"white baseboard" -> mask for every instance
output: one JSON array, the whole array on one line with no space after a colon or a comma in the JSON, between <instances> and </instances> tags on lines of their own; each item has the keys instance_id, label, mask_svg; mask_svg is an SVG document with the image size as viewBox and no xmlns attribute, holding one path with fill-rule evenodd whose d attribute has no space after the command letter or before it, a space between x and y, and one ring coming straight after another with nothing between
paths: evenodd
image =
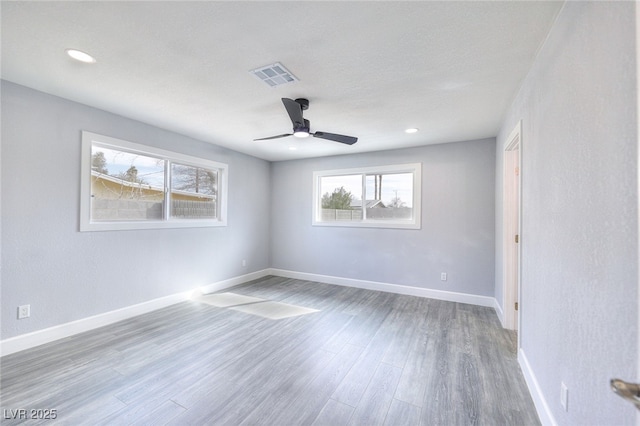
<instances>
[{"instance_id":1,"label":"white baseboard","mask_svg":"<svg viewBox=\"0 0 640 426\"><path fill-rule=\"evenodd\" d=\"M371 281L347 278L292 271L272 268L270 274L290 278L305 280L350 287L393 293L422 297L455 302L471 304L494 308L497 303L493 297L484 296L430 289L401 285Z\"/></svg>"},{"instance_id":2,"label":"white baseboard","mask_svg":"<svg viewBox=\"0 0 640 426\"><path fill-rule=\"evenodd\" d=\"M557 426L557 423L552 413L540 388L534 373L522 348L520 348L518 354L518 360L530 393L532 397L538 415L542 424L546 426Z\"/></svg>"},{"instance_id":3,"label":"white baseboard","mask_svg":"<svg viewBox=\"0 0 640 426\"><path fill-rule=\"evenodd\" d=\"M191 292L185 292L160 298L108 312L25 334L6 339L0 342L0 356L3 356L34 347L110 324L168 306L188 299Z\"/></svg>"},{"instance_id":4,"label":"white baseboard","mask_svg":"<svg viewBox=\"0 0 640 426\"><path fill-rule=\"evenodd\" d=\"M272 270L268 268L262 270L224 280L205 286L200 289L204 294L216 292L225 289L254 280L262 278L268 275L272 275Z\"/></svg>"},{"instance_id":5,"label":"white baseboard","mask_svg":"<svg viewBox=\"0 0 640 426\"><path fill-rule=\"evenodd\" d=\"M169 306L189 299L194 290L171 295L89 317L52 327L21 335L0 341L0 357L48 343L80 333L111 324ZM269 274L269 269L263 270L217 282L198 289L204 293L217 291L240 284L244 282L260 278Z\"/></svg>"},{"instance_id":6,"label":"white baseboard","mask_svg":"<svg viewBox=\"0 0 640 426\"><path fill-rule=\"evenodd\" d=\"M505 325L504 313L501 306L499 305L498 301L494 297L494 306L493 306L497 316L503 328L506 328Z\"/></svg>"},{"instance_id":7,"label":"white baseboard","mask_svg":"<svg viewBox=\"0 0 640 426\"><path fill-rule=\"evenodd\" d=\"M199 291L206 294L218 291L270 275L275 275L287 278L291 278L364 289L415 296L496 308L498 305L495 299L491 297L444 291L378 282L299 272L270 268L262 270L210 284L201 288L156 299L71 322L21 335L0 341L0 356L4 356L97 328L163 308L189 299L193 291Z\"/></svg>"}]
</instances>

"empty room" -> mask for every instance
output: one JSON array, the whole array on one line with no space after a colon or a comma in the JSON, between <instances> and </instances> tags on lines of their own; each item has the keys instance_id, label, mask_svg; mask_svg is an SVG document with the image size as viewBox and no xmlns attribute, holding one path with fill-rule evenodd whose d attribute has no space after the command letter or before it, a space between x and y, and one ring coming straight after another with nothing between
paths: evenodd
<instances>
[{"instance_id":1,"label":"empty room","mask_svg":"<svg viewBox=\"0 0 640 426\"><path fill-rule=\"evenodd\" d=\"M488 1L143 1L1 1L0 267L0 398L1 424L132 425L640 425L639 154L640 11L636 2Z\"/></svg>"}]
</instances>

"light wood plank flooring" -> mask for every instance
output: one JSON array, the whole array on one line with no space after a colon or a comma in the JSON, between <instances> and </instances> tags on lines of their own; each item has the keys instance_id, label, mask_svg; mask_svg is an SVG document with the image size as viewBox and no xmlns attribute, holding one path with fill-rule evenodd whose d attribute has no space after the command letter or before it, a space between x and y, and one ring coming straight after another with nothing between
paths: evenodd
<instances>
[{"instance_id":1,"label":"light wood plank flooring","mask_svg":"<svg viewBox=\"0 0 640 426\"><path fill-rule=\"evenodd\" d=\"M515 356L515 334L502 329L493 309L469 305L268 276L226 291L321 310L315 313L275 320L195 301L187 302L2 358L1 388L2 424L189 425L538 425L539 421ZM13 409L56 409L57 420L9 420Z\"/></svg>"}]
</instances>

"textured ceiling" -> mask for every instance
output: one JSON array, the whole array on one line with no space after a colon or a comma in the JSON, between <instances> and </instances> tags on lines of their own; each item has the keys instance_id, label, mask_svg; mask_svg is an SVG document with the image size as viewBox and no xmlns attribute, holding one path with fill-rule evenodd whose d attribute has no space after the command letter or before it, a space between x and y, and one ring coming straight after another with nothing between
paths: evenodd
<instances>
[{"instance_id":1,"label":"textured ceiling","mask_svg":"<svg viewBox=\"0 0 640 426\"><path fill-rule=\"evenodd\" d=\"M1 2L3 79L269 160L278 160L371 151L483 138L495 136L503 116L560 9L562 2L341 2L317 1L283 2ZM256 143L252 139L291 132L291 123L281 102L281 97L308 97L311 107L304 113L314 130L360 137L353 147L316 138L300 140L292 137ZM271 89L248 71L279 61L287 67L300 81ZM64 54L68 47L90 52L98 61L91 65L76 63ZM416 135L403 133L408 126L421 129Z\"/></svg>"}]
</instances>

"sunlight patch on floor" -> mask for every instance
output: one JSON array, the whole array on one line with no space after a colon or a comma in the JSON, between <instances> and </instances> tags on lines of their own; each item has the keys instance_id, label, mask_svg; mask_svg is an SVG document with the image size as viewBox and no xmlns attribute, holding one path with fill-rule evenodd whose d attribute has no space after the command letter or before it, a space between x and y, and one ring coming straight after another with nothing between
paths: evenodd
<instances>
[{"instance_id":1,"label":"sunlight patch on floor","mask_svg":"<svg viewBox=\"0 0 640 426\"><path fill-rule=\"evenodd\" d=\"M266 301L264 302L237 306L230 308L234 310L251 314L274 320L309 314L315 312L319 312L319 310L273 301Z\"/></svg>"},{"instance_id":2,"label":"sunlight patch on floor","mask_svg":"<svg viewBox=\"0 0 640 426\"><path fill-rule=\"evenodd\" d=\"M229 292L224 293L210 294L199 296L196 301L208 304L216 307L227 308L241 312L259 316L269 319L276 320L314 313L320 311L315 309L273 301L263 299Z\"/></svg>"},{"instance_id":3,"label":"sunlight patch on floor","mask_svg":"<svg viewBox=\"0 0 640 426\"><path fill-rule=\"evenodd\" d=\"M254 297L247 296L229 292L224 293L210 294L201 296L197 299L198 301L209 304L213 306L220 307L228 307L247 304L255 303L259 302L263 302L266 300Z\"/></svg>"}]
</instances>

